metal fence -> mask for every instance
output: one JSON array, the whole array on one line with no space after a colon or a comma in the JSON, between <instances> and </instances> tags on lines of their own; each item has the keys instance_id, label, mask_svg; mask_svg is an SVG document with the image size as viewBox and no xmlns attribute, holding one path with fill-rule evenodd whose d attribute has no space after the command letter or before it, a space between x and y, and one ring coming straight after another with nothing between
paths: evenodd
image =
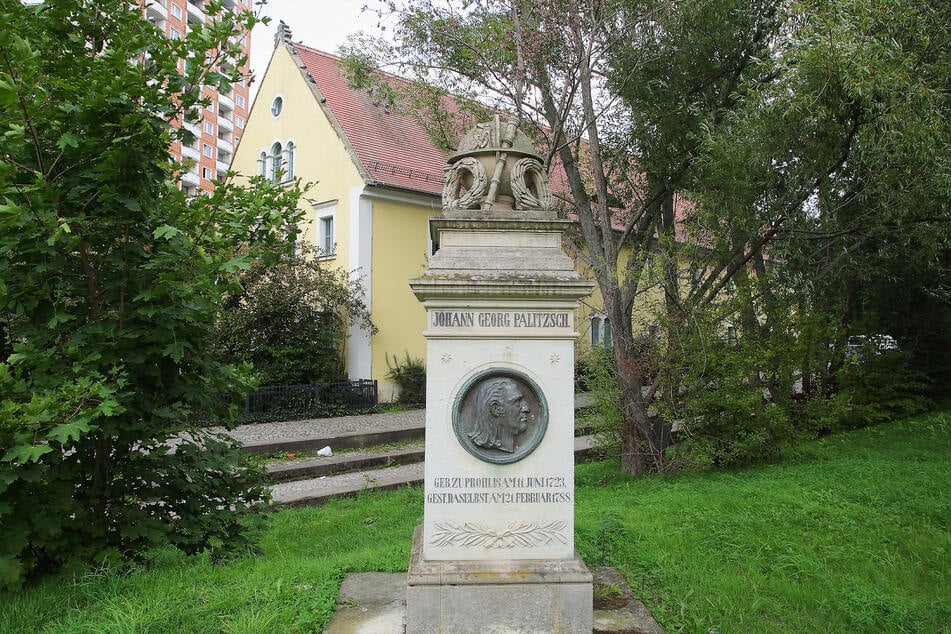
<instances>
[{"instance_id":1,"label":"metal fence","mask_svg":"<svg viewBox=\"0 0 951 634\"><path fill-rule=\"evenodd\" d=\"M362 380L307 384L262 386L256 391L245 396L243 409L239 415L246 419L272 419L311 416L315 417L351 413L370 409L378 405L378 386L376 380L364 379ZM231 403L231 395L223 395L222 400Z\"/></svg>"}]
</instances>

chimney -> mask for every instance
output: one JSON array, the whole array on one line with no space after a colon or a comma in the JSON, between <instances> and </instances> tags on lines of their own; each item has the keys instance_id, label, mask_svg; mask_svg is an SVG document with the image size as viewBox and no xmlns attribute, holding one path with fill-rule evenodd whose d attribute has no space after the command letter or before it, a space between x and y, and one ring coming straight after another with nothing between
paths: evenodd
<instances>
[{"instance_id":1,"label":"chimney","mask_svg":"<svg viewBox=\"0 0 951 634\"><path fill-rule=\"evenodd\" d=\"M283 44L290 44L292 35L290 27L282 20L280 20L274 36L274 43L275 49Z\"/></svg>"}]
</instances>

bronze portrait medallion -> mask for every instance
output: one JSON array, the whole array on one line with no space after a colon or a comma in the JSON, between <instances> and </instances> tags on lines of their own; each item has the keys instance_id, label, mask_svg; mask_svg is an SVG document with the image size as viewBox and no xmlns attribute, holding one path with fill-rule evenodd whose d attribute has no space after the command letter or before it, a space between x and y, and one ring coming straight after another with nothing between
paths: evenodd
<instances>
[{"instance_id":1,"label":"bronze portrait medallion","mask_svg":"<svg viewBox=\"0 0 951 634\"><path fill-rule=\"evenodd\" d=\"M468 452L483 461L496 464L507 464L517 462L534 451L546 433L548 420L548 406L543 394L536 384L526 376L516 371L504 369L492 369L473 377L461 389L455 401L453 412L453 426L457 439Z\"/></svg>"}]
</instances>

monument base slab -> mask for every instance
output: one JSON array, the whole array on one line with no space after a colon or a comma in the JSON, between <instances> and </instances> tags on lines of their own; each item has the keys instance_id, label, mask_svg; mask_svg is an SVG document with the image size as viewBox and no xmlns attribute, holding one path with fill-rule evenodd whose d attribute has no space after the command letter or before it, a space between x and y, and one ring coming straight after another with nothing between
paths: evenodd
<instances>
[{"instance_id":1,"label":"monument base slab","mask_svg":"<svg viewBox=\"0 0 951 634\"><path fill-rule=\"evenodd\" d=\"M427 561L422 559L422 527L416 527L407 580L406 609L406 630L408 634L452 633L456 634L551 633L591 633L593 620L592 607L593 596L592 574L579 558L560 560L499 560Z\"/></svg>"}]
</instances>

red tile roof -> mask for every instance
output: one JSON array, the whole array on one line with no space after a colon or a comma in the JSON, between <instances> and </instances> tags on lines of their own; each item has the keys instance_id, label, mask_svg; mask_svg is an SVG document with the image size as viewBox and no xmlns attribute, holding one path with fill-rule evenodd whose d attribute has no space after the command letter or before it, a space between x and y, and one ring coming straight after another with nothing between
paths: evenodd
<instances>
[{"instance_id":1,"label":"red tile roof","mask_svg":"<svg viewBox=\"0 0 951 634\"><path fill-rule=\"evenodd\" d=\"M376 103L365 91L349 87L339 58L298 43L291 43L291 47L303 64L302 73L313 81L343 134L355 153L364 174L375 184L417 191L440 196L443 188L443 169L448 153L438 149L421 125L414 117ZM387 75L387 81L400 82L398 78Z\"/></svg>"},{"instance_id":2,"label":"red tile roof","mask_svg":"<svg viewBox=\"0 0 951 634\"><path fill-rule=\"evenodd\" d=\"M344 139L352 148L363 174L374 184L420 192L441 197L443 188L443 170L449 153L438 148L416 118L375 102L367 92L348 85L340 58L299 43L290 43L290 47L303 64L302 74L316 86ZM551 188L562 197L570 196L570 189L559 161L554 160L550 168ZM675 196L677 239L685 239L683 220L691 206L682 196ZM458 106L451 96L444 96L444 105L449 112L458 112ZM407 85L406 80L387 74L382 75L390 83ZM612 223L617 230L625 225L622 218L613 218ZM575 217L570 205L568 217Z\"/></svg>"}]
</instances>

